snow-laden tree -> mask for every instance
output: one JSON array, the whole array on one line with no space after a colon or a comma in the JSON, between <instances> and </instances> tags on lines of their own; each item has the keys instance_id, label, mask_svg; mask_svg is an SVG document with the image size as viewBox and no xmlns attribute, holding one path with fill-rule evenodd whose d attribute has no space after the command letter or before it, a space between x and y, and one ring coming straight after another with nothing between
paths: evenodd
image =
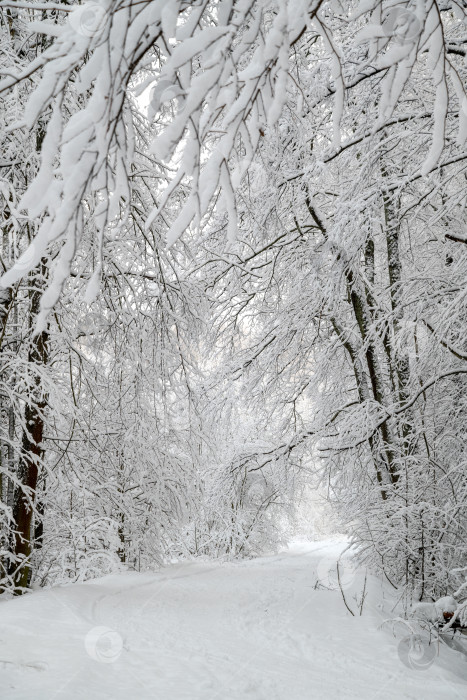
<instances>
[{"instance_id":1,"label":"snow-laden tree","mask_svg":"<svg viewBox=\"0 0 467 700\"><path fill-rule=\"evenodd\" d=\"M368 562L379 566L396 584L405 581L422 596L457 589L465 562L465 458L463 446L465 350L461 338L464 325L465 253L465 145L459 130L464 106L452 83L439 166L429 174L436 124L437 89L420 66L410 74L389 119L378 124L380 77L368 77L347 94L347 111L341 115L342 142L336 147L331 117L334 107L331 99L306 108L319 70L323 72L320 42L305 57L299 53L287 103L276 127L267 133L237 195L239 236L226 264L221 235L214 236L205 263L213 268L209 287L225 304L218 331L229 341L232 331L248 337L233 353L238 368L250 378L254 400L263 407L267 396L271 415L283 415L283 436L272 455L283 458L306 445L323 456L321 476L329 484L343 520L347 522ZM462 42L462 25L448 14L442 27L450 47ZM451 65L464 86L465 70L457 47ZM213 231L222 229L222 220L214 222ZM269 463L271 455L264 455L263 464Z\"/></svg>"},{"instance_id":2,"label":"snow-laden tree","mask_svg":"<svg viewBox=\"0 0 467 700\"><path fill-rule=\"evenodd\" d=\"M54 378L50 367L55 353L55 346L50 334L53 329L46 325L39 334L34 334L42 292L47 284L50 254L46 254L32 266L26 266L21 277L13 287L2 292L0 393L2 406L1 427L0 497L2 520L0 531L1 548L0 581L21 587L27 583L33 538L40 540L41 534L34 521L33 511L42 508L41 498L36 493L42 493L45 481L43 466L43 444L49 407L49 394L54 388ZM37 230L37 222L20 216L17 208L20 199L37 172L47 116L43 114L30 133L10 127L20 119L22 107L27 98L27 86L19 85L2 100L1 120L2 158L0 176L2 221L1 262L4 270L29 245ZM20 70L48 45L44 37L30 37L14 10L2 11L0 26L2 41L2 70L6 73L13 68ZM55 391L56 403L51 409L52 413L63 408L63 396Z\"/></svg>"},{"instance_id":3,"label":"snow-laden tree","mask_svg":"<svg viewBox=\"0 0 467 700\"><path fill-rule=\"evenodd\" d=\"M2 370L23 387L15 401L15 424L28 426L27 401L35 408L35 384L39 387L41 435L35 433L30 448L21 442L21 429L15 434L16 458L1 470L5 477L2 504L7 518L3 529L5 565L2 587L22 591L29 581L42 584L97 576L123 564L140 569L176 556L215 555L237 556L274 544L278 536L268 508L279 494L264 478L254 481L232 467L242 443L229 414L222 420L208 409L202 387L210 335L206 322L208 302L202 297L203 284L198 275L186 275L193 263L181 249L175 256L164 251L158 230L144 231L145 214L154 205L161 168L147 149L148 128L143 118L135 114L135 161L130 172L131 206L107 231L107 244L102 254L103 291L93 303L85 293L99 250L95 244L94 198L84 204L80 246L59 302L47 321L47 356L38 368L32 352L44 334L33 335L40 295L35 292L30 306L30 287L47 281L56 249L16 285L24 299L15 316L24 327L23 358L16 358L20 346L7 335L12 352L2 354ZM6 454L10 447L8 415L2 431ZM32 141L31 174L37 171L37 147ZM27 522L18 519L13 502L22 505ZM25 188L13 179L12 190L17 197ZM21 251L30 240L23 232L17 244ZM22 455L28 458L27 469L21 468ZM244 433L254 440L254 426ZM14 163L7 176L15 178ZM10 368L13 356L16 363L14 373Z\"/></svg>"},{"instance_id":4,"label":"snow-laden tree","mask_svg":"<svg viewBox=\"0 0 467 700\"><path fill-rule=\"evenodd\" d=\"M234 0L191 2L172 0L87 2L76 7L36 4L43 20L33 13L34 2L4 2L2 7L29 8L24 16L32 32L53 38L51 46L23 67L9 69L0 84L0 94L8 94L25 81L39 78L18 125L29 129L46 113L51 113L43 145L41 169L20 202L20 210L43 219L32 246L3 280L6 287L22 276L25 259L32 268L54 240L63 244L50 287L42 299L42 320L55 303L79 246L84 200L92 196L99 254L88 288L89 299L97 292L106 230L129 204L129 168L134 152L133 124L134 94L149 100L154 132L149 148L164 165L159 200L145 219L148 229L185 183L189 193L179 212L167 211L168 243L172 243L192 224L201 222L221 193L229 213L229 241L236 238L237 221L234 189L257 149L266 128L276 125L287 98L287 87L294 82L294 63L315 48L316 61L309 73L303 108L308 110L332 100L333 149L341 149L345 119L351 115L352 97L363 85L378 85L367 108L366 127L381 132L391 120L411 77L421 74L427 87L425 96L430 142L419 170L425 176L437 167L443 150L450 105L457 113L459 144L465 139L467 116L461 106L465 97L462 78L453 59L463 54L462 9L456 2L346 3L318 0L279 2L272 0ZM61 24L47 18L48 9L68 16ZM239 167L232 167L231 156L240 149L243 157ZM73 109L66 102L70 92L76 97Z\"/></svg>"},{"instance_id":5,"label":"snow-laden tree","mask_svg":"<svg viewBox=\"0 0 467 700\"><path fill-rule=\"evenodd\" d=\"M19 114L7 122L7 138L23 143L28 130L41 132L35 178L13 188L17 203L8 210L8 226L30 226L35 238L2 279L5 289L15 288L28 272L45 265L34 299L48 286L30 320L42 334L55 319L68 333L80 366L71 364L70 377L83 376L76 465L99 453L104 502L88 494L78 516L81 528L87 504L92 503L92 517L112 524L113 552L132 559L133 520L153 512L153 491L131 500L147 480L150 462L157 465L156 488L176 477L176 501L157 496L172 516L179 502L189 503L188 528L198 549L196 507L204 525L203 538L227 542L237 553L250 528L255 488L269 506L293 493L294 474L313 463L369 561L381 567L389 578L415 586L421 596L458 587L465 556L465 468L462 433L464 420L465 144L467 133L464 6L462 2L277 0L121 0L67 4L6 0L0 3L6 26L12 13L40 50L19 59L8 51L0 87L6 106L20 93ZM170 425L143 457L131 461L135 446L150 439L146 427L128 417L128 408L149 416L162 396ZM193 457L212 415L225 416L207 453ZM78 339L83 314L78 298L97 305L95 321ZM199 322L209 328L209 347L189 352ZM94 478L85 469L72 488L58 492L56 504ZM232 431L243 437L220 451L218 444ZM102 404L91 394L95 375L106 398ZM94 417L99 425L97 447L90 448ZM254 416L252 430L237 427L244 416ZM210 489L220 497L206 506L202 498ZM160 332L153 358L149 350L153 332ZM151 331L150 317L159 318L160 327ZM25 453L40 449L41 435ZM147 111L148 125L141 128L141 111ZM151 523L161 527L160 512Z\"/></svg>"}]
</instances>

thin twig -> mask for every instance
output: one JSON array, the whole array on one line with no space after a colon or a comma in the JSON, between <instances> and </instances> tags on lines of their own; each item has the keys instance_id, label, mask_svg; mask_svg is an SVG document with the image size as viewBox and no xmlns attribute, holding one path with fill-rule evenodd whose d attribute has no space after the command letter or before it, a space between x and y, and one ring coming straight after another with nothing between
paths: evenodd
<instances>
[{"instance_id":1,"label":"thin twig","mask_svg":"<svg viewBox=\"0 0 467 700\"><path fill-rule=\"evenodd\" d=\"M338 561L336 562L337 574L338 582L342 597L345 605L348 610L351 614L353 616L355 616L353 611L351 609L347 603L341 583L340 576L339 566L339 562Z\"/></svg>"}]
</instances>

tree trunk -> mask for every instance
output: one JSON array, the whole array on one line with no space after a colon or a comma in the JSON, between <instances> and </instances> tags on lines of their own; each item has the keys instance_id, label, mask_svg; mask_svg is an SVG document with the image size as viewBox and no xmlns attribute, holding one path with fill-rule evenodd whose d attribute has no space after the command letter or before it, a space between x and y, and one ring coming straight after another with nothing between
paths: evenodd
<instances>
[{"instance_id":1,"label":"tree trunk","mask_svg":"<svg viewBox=\"0 0 467 700\"><path fill-rule=\"evenodd\" d=\"M13 513L15 525L13 548L16 563L12 566L10 571L17 594L21 594L28 584L31 570L30 561L34 545L33 520L39 470L43 455L44 412L47 405L47 398L42 390L39 375L36 371L34 379L35 386L25 407L25 428L23 432L21 455L18 472L18 477L22 485L16 492ZM30 326L32 329L39 310L41 294L47 268L45 259L36 271L30 275L31 288L30 293ZM34 369L46 364L48 360L48 331L43 331L32 337L28 357L28 361Z\"/></svg>"}]
</instances>

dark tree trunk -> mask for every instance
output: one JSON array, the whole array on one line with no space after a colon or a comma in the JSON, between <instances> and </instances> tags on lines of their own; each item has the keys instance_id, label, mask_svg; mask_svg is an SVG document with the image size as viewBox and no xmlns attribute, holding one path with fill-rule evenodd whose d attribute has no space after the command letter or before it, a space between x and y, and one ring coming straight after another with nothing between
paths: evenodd
<instances>
[{"instance_id":1,"label":"dark tree trunk","mask_svg":"<svg viewBox=\"0 0 467 700\"><path fill-rule=\"evenodd\" d=\"M30 560L34 546L33 522L40 465L43 455L44 414L47 404L47 398L41 387L39 375L37 371L34 379L35 387L25 408L25 428L23 432L21 457L18 472L18 476L22 486L16 491L13 512L15 527L13 546L13 552L18 563L12 565L10 573L17 593L21 594L28 584L30 576ZM31 328L33 326L39 310L41 294L46 271L46 264L43 260L39 268L31 274L30 309ZM48 331L43 331L32 337L28 358L29 363L37 369L48 362Z\"/></svg>"}]
</instances>

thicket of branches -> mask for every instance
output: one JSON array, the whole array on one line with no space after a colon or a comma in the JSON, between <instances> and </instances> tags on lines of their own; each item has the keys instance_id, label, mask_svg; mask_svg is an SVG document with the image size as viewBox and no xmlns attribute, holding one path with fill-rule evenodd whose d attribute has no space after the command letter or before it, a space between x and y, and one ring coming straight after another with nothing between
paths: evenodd
<instances>
[{"instance_id":1,"label":"thicket of branches","mask_svg":"<svg viewBox=\"0 0 467 700\"><path fill-rule=\"evenodd\" d=\"M0 59L2 240L1 455L2 587L22 591L31 579L43 582L96 575L122 564L140 568L178 555L241 556L276 544L306 479L324 489L363 560L419 598L457 592L465 581L466 553L466 275L466 9L463 2L438 1L232 0L59 3L0 1L3 52Z\"/></svg>"}]
</instances>

